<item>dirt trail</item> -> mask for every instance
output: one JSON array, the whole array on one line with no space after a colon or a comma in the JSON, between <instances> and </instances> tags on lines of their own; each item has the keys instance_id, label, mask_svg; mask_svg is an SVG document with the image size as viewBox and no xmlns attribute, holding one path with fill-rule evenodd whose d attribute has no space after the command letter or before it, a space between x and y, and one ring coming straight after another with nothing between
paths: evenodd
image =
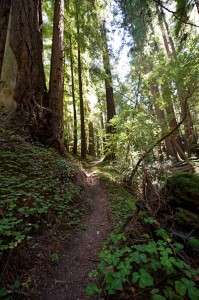
<instances>
[{"instance_id":1,"label":"dirt trail","mask_svg":"<svg viewBox=\"0 0 199 300\"><path fill-rule=\"evenodd\" d=\"M82 219L82 224L84 224L86 230L81 229L81 230L71 235L63 244L62 256L57 264L57 271L56 278L54 278L54 283L50 290L46 291L40 299L45 300L80 300L95 299L92 297L88 297L85 292L85 288L88 282L87 274L94 268L95 268L98 262L98 255L104 242L111 231L111 224L108 217L108 192L95 173L90 173L86 171L88 182L90 203L91 207L89 214Z\"/></svg>"}]
</instances>

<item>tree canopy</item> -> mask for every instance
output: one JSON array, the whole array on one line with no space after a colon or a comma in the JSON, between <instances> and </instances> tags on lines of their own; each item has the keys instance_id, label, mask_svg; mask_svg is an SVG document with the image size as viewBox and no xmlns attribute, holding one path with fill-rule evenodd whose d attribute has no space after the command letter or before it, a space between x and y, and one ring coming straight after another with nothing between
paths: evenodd
<instances>
[{"instance_id":1,"label":"tree canopy","mask_svg":"<svg viewBox=\"0 0 199 300\"><path fill-rule=\"evenodd\" d=\"M153 154L161 152L166 157L172 157L177 160L182 159L186 160L197 151L197 131L196 116L198 112L197 100L198 94L198 5L197 1L185 1L181 0L171 1L158 0L136 1L102 1L74 0L61 2L45 0L37 0L34 6L32 0L20 7L20 1L1 1L1 12L3 17L0 24L2 34L0 62L1 70L1 94L2 118L23 127L33 138L62 152L66 150L84 158L91 153L95 156L103 156L126 166L127 172L131 171L137 160L152 147ZM121 63L125 45L128 58L128 68L121 70L123 78L116 73L116 66ZM21 30L28 9L30 13L26 31ZM13 13L20 9L20 20ZM55 29L65 26L61 34ZM11 76L11 66L15 67ZM58 7L64 6L60 13ZM18 28L18 35L13 28ZM56 67L59 73L55 74Z\"/></svg>"}]
</instances>

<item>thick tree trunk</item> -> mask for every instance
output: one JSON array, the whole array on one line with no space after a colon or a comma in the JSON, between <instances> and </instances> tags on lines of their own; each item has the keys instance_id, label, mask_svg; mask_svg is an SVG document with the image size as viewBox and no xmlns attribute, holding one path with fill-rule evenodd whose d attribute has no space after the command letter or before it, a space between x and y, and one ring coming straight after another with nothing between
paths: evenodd
<instances>
[{"instance_id":1,"label":"thick tree trunk","mask_svg":"<svg viewBox=\"0 0 199 300\"><path fill-rule=\"evenodd\" d=\"M181 138L180 133L178 128L173 134L171 137L171 138L176 142L172 144L175 146L175 147L181 159L185 159L185 155ZM169 123L171 130L177 126L177 123L173 106L173 104L169 104L169 105L166 110L167 110L168 115L170 118ZM176 146L177 144L178 146L177 148ZM180 152L179 150L180 148Z\"/></svg>"},{"instance_id":2,"label":"thick tree trunk","mask_svg":"<svg viewBox=\"0 0 199 300\"><path fill-rule=\"evenodd\" d=\"M53 32L52 51L51 62L50 79L49 88L50 104L50 108L52 112L52 136L49 142L50 146L54 147L61 152L63 152L64 142L64 136L63 113L63 92L64 88L63 81L63 50L64 28L64 0L55 0L54 5L54 13Z\"/></svg>"},{"instance_id":3,"label":"thick tree trunk","mask_svg":"<svg viewBox=\"0 0 199 300\"><path fill-rule=\"evenodd\" d=\"M185 114L186 116L186 118L184 123L185 139L184 137L185 147L186 151L189 157L190 157L191 153L191 144L193 140L194 135L192 119L189 107L189 103L187 101L183 100L184 96L182 92L180 94L180 90L178 90L178 93L180 97L181 95L180 104L181 110L181 114L182 118Z\"/></svg>"},{"instance_id":4,"label":"thick tree trunk","mask_svg":"<svg viewBox=\"0 0 199 300\"><path fill-rule=\"evenodd\" d=\"M1 88L1 99L5 99L5 108L9 101L12 108L12 116L8 113L10 120L14 122L15 126L19 126L24 129L29 130L34 139L38 139L42 142L45 142L50 132L46 130L50 115L49 110L44 108L43 104L48 102L44 71L42 57L42 49L41 15L39 11L41 8L41 0L28 0L12 0L11 3L9 22L7 27L6 42L1 73L1 82L5 89L3 90L9 90L9 98Z\"/></svg>"},{"instance_id":5,"label":"thick tree trunk","mask_svg":"<svg viewBox=\"0 0 199 300\"><path fill-rule=\"evenodd\" d=\"M9 16L10 14L11 0L0 0L0 79L1 77L1 73L3 62L5 48L6 42L6 37L8 28Z\"/></svg>"},{"instance_id":6,"label":"thick tree trunk","mask_svg":"<svg viewBox=\"0 0 199 300\"><path fill-rule=\"evenodd\" d=\"M84 112L84 105L83 94L82 75L81 54L80 47L80 43L79 24L79 7L78 0L76 0L76 18L77 34L77 38L78 56L78 71L79 89L80 106L80 110L81 128L81 158L85 159L86 157L87 148L86 141L85 123Z\"/></svg>"},{"instance_id":7,"label":"thick tree trunk","mask_svg":"<svg viewBox=\"0 0 199 300\"><path fill-rule=\"evenodd\" d=\"M10 44L18 63L18 74L16 80L16 85L14 93L14 97L18 104L33 105L35 101L40 105L43 105L44 93L46 93L45 78L42 57L42 52L43 50L39 9L40 7L40 0L33 1L19 0L12 0L11 21Z\"/></svg>"},{"instance_id":8,"label":"thick tree trunk","mask_svg":"<svg viewBox=\"0 0 199 300\"><path fill-rule=\"evenodd\" d=\"M104 20L102 27L102 36L104 43L103 55L103 59L104 69L106 73L105 84L106 95L107 111L107 123L106 132L108 135L114 133L114 128L110 123L111 119L116 115L114 97L112 83L112 78L111 71L110 62L108 50L107 37L105 24ZM114 160L115 158L114 148L106 147L105 152L107 152L107 153L104 160Z\"/></svg>"},{"instance_id":9,"label":"thick tree trunk","mask_svg":"<svg viewBox=\"0 0 199 300\"><path fill-rule=\"evenodd\" d=\"M73 140L74 138L73 145L73 154L76 155L77 155L77 118L76 105L75 92L74 77L73 60L73 55L72 42L72 38L70 35L70 60L71 76L72 92L73 110L73 121L74 125L73 132Z\"/></svg>"}]
</instances>

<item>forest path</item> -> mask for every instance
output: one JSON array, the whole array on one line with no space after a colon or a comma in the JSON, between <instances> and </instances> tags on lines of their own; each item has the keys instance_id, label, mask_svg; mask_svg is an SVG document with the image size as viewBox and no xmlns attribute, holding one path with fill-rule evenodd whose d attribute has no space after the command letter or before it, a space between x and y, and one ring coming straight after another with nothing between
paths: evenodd
<instances>
[{"instance_id":1,"label":"forest path","mask_svg":"<svg viewBox=\"0 0 199 300\"><path fill-rule=\"evenodd\" d=\"M101 248L111 230L111 223L108 217L108 209L109 201L108 192L106 188L95 173L90 171L90 168L98 162L94 162L83 172L86 174L88 183L88 195L90 203L90 212L82 218L82 222L84 229L80 229L79 231L72 233L68 239L63 242L61 251L63 254L57 263L56 272L56 278L54 278L54 283L50 290L46 291L40 299L45 300L83 300L92 299L85 293L85 288L88 283L88 274L98 263L98 255L101 250Z\"/></svg>"}]
</instances>

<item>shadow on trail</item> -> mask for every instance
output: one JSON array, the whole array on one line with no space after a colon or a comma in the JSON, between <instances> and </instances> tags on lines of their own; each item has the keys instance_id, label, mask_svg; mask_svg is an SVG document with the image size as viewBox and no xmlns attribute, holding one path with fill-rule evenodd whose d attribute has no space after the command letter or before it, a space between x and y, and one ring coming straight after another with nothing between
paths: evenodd
<instances>
[{"instance_id":1,"label":"shadow on trail","mask_svg":"<svg viewBox=\"0 0 199 300\"><path fill-rule=\"evenodd\" d=\"M82 228L78 231L73 232L68 239L62 242L62 255L57 263L55 279L53 277L53 284L45 291L40 299L45 300L83 300L92 299L85 293L85 288L88 283L88 274L98 263L98 255L104 242L111 231L111 223L108 217L108 207L109 203L107 190L100 181L95 173L90 172L90 167L89 166L85 172L87 177L88 185L88 190L90 206L90 210L88 214L82 218ZM91 167L100 162L98 161L93 161Z\"/></svg>"}]
</instances>

